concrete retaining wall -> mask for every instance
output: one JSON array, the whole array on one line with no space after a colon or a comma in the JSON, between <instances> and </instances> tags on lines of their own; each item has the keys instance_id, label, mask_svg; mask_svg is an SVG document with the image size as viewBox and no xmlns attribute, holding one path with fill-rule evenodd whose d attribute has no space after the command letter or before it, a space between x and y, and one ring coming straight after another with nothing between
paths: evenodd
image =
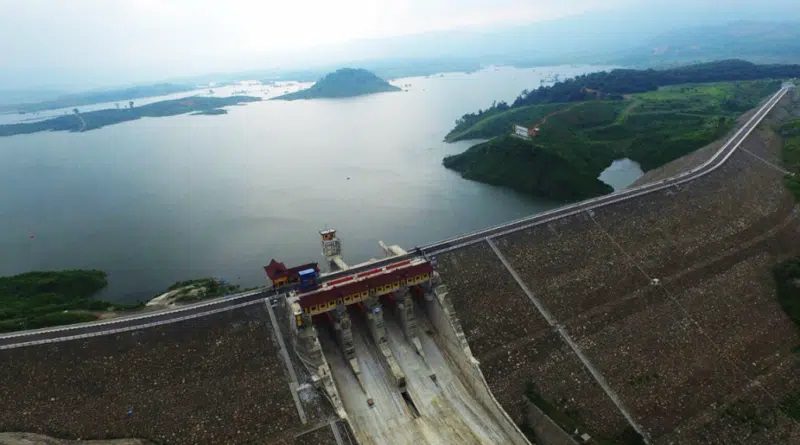
<instances>
[{"instance_id":1,"label":"concrete retaining wall","mask_svg":"<svg viewBox=\"0 0 800 445\"><path fill-rule=\"evenodd\" d=\"M483 404L503 429L507 436L513 438L514 445L530 445L529 441L493 396L489 387L480 370L478 361L473 356L452 306L447 298L447 291L445 286L438 286L435 290L433 298L426 301L425 306L429 318L438 334L435 338L440 348L446 352L449 359L456 365L468 388L479 402Z\"/></svg>"},{"instance_id":2,"label":"concrete retaining wall","mask_svg":"<svg viewBox=\"0 0 800 445\"><path fill-rule=\"evenodd\" d=\"M542 445L578 445L578 443L539 408L535 404L528 402L526 406L526 413L525 417L529 427L534 431L537 442Z\"/></svg>"}]
</instances>

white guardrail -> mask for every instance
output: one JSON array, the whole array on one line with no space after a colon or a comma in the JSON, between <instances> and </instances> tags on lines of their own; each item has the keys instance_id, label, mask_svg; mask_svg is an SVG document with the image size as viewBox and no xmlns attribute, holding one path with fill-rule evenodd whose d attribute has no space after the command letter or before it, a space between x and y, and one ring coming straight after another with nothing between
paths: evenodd
<instances>
[{"instance_id":1,"label":"white guardrail","mask_svg":"<svg viewBox=\"0 0 800 445\"><path fill-rule=\"evenodd\" d=\"M125 316L104 320L73 324L48 328L21 331L4 334L0 334L0 340L18 337L30 336L44 333L63 332L68 332L87 328L104 327L106 326L114 330L114 326L119 324L133 321L144 320L162 316L179 315L183 313L225 303L225 304L267 292L266 288L261 288L221 297L189 305L182 306L175 308L165 309ZM238 307L234 305L230 309Z\"/></svg>"}]
</instances>

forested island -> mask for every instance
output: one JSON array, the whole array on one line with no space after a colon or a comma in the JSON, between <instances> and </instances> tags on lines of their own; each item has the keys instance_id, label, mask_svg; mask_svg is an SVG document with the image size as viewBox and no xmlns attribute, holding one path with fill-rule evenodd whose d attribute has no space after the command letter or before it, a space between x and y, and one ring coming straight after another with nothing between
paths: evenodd
<instances>
[{"instance_id":1,"label":"forested island","mask_svg":"<svg viewBox=\"0 0 800 445\"><path fill-rule=\"evenodd\" d=\"M510 105L503 102L493 104L490 108L462 116L446 137L447 142L483 138L492 140L472 147L462 154L445 157L444 166L459 172L465 178L508 187L543 198L572 201L609 193L611 188L595 178L615 159L627 157L639 163L644 171L654 169L720 138L733 127L736 117L779 88L781 78L800 77L800 65L757 65L747 62L732 60L664 70L618 70L584 75L531 91L525 91ZM514 124L539 128L539 134L528 140L509 135Z\"/></svg>"},{"instance_id":2,"label":"forested island","mask_svg":"<svg viewBox=\"0 0 800 445\"><path fill-rule=\"evenodd\" d=\"M200 114L225 114L223 107L261 100L257 97L246 96L212 97L193 96L183 98L156 102L136 107L134 102L129 102L127 107L84 112L76 109L70 114L35 122L0 125L0 136L8 136L46 131L68 131L77 132L91 130L144 117L160 117L177 115L189 113Z\"/></svg>"},{"instance_id":3,"label":"forested island","mask_svg":"<svg viewBox=\"0 0 800 445\"><path fill-rule=\"evenodd\" d=\"M340 98L358 96L382 92L401 91L398 87L392 85L369 71L364 69L343 68L326 75L309 88L277 97L272 100L289 100L323 98Z\"/></svg>"}]
</instances>

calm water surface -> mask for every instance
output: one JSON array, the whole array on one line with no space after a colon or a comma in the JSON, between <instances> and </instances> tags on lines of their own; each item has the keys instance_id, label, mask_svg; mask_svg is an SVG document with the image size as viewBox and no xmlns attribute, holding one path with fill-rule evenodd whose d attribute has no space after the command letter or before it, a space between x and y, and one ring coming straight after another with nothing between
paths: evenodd
<instances>
[{"instance_id":1,"label":"calm water surface","mask_svg":"<svg viewBox=\"0 0 800 445\"><path fill-rule=\"evenodd\" d=\"M625 158L615 160L599 175L598 179L603 182L609 185L616 191L622 190L628 187L641 177L644 173L639 164L631 159Z\"/></svg>"},{"instance_id":2,"label":"calm water surface","mask_svg":"<svg viewBox=\"0 0 800 445\"><path fill-rule=\"evenodd\" d=\"M110 283L102 297L122 302L150 297L177 280L213 275L248 287L265 283L262 268L273 256L291 265L321 259L317 230L328 227L338 228L346 259L353 263L380 256L378 239L409 248L547 209L556 205L496 187L465 180L441 166L442 157L466 150L473 142L446 144L441 141L458 116L488 105L495 99L512 100L522 89L538 87L541 79L558 72L562 78L605 67L555 67L531 69L492 68L476 73L400 79L393 82L409 91L338 100L268 101L229 108L229 114L218 116L182 116L142 119L83 133L43 133L0 138L0 275L47 269L94 268L108 271Z\"/></svg>"}]
</instances>

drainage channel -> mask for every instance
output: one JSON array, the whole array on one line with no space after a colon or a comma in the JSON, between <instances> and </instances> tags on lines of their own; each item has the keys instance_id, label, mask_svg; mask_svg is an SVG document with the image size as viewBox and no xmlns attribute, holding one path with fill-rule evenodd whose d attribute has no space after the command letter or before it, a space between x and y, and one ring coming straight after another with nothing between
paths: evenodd
<instances>
[{"instance_id":1,"label":"drainage channel","mask_svg":"<svg viewBox=\"0 0 800 445\"><path fill-rule=\"evenodd\" d=\"M413 400L407 391L401 391L401 395L407 406L410 412L414 418L420 418L420 413Z\"/></svg>"}]
</instances>

